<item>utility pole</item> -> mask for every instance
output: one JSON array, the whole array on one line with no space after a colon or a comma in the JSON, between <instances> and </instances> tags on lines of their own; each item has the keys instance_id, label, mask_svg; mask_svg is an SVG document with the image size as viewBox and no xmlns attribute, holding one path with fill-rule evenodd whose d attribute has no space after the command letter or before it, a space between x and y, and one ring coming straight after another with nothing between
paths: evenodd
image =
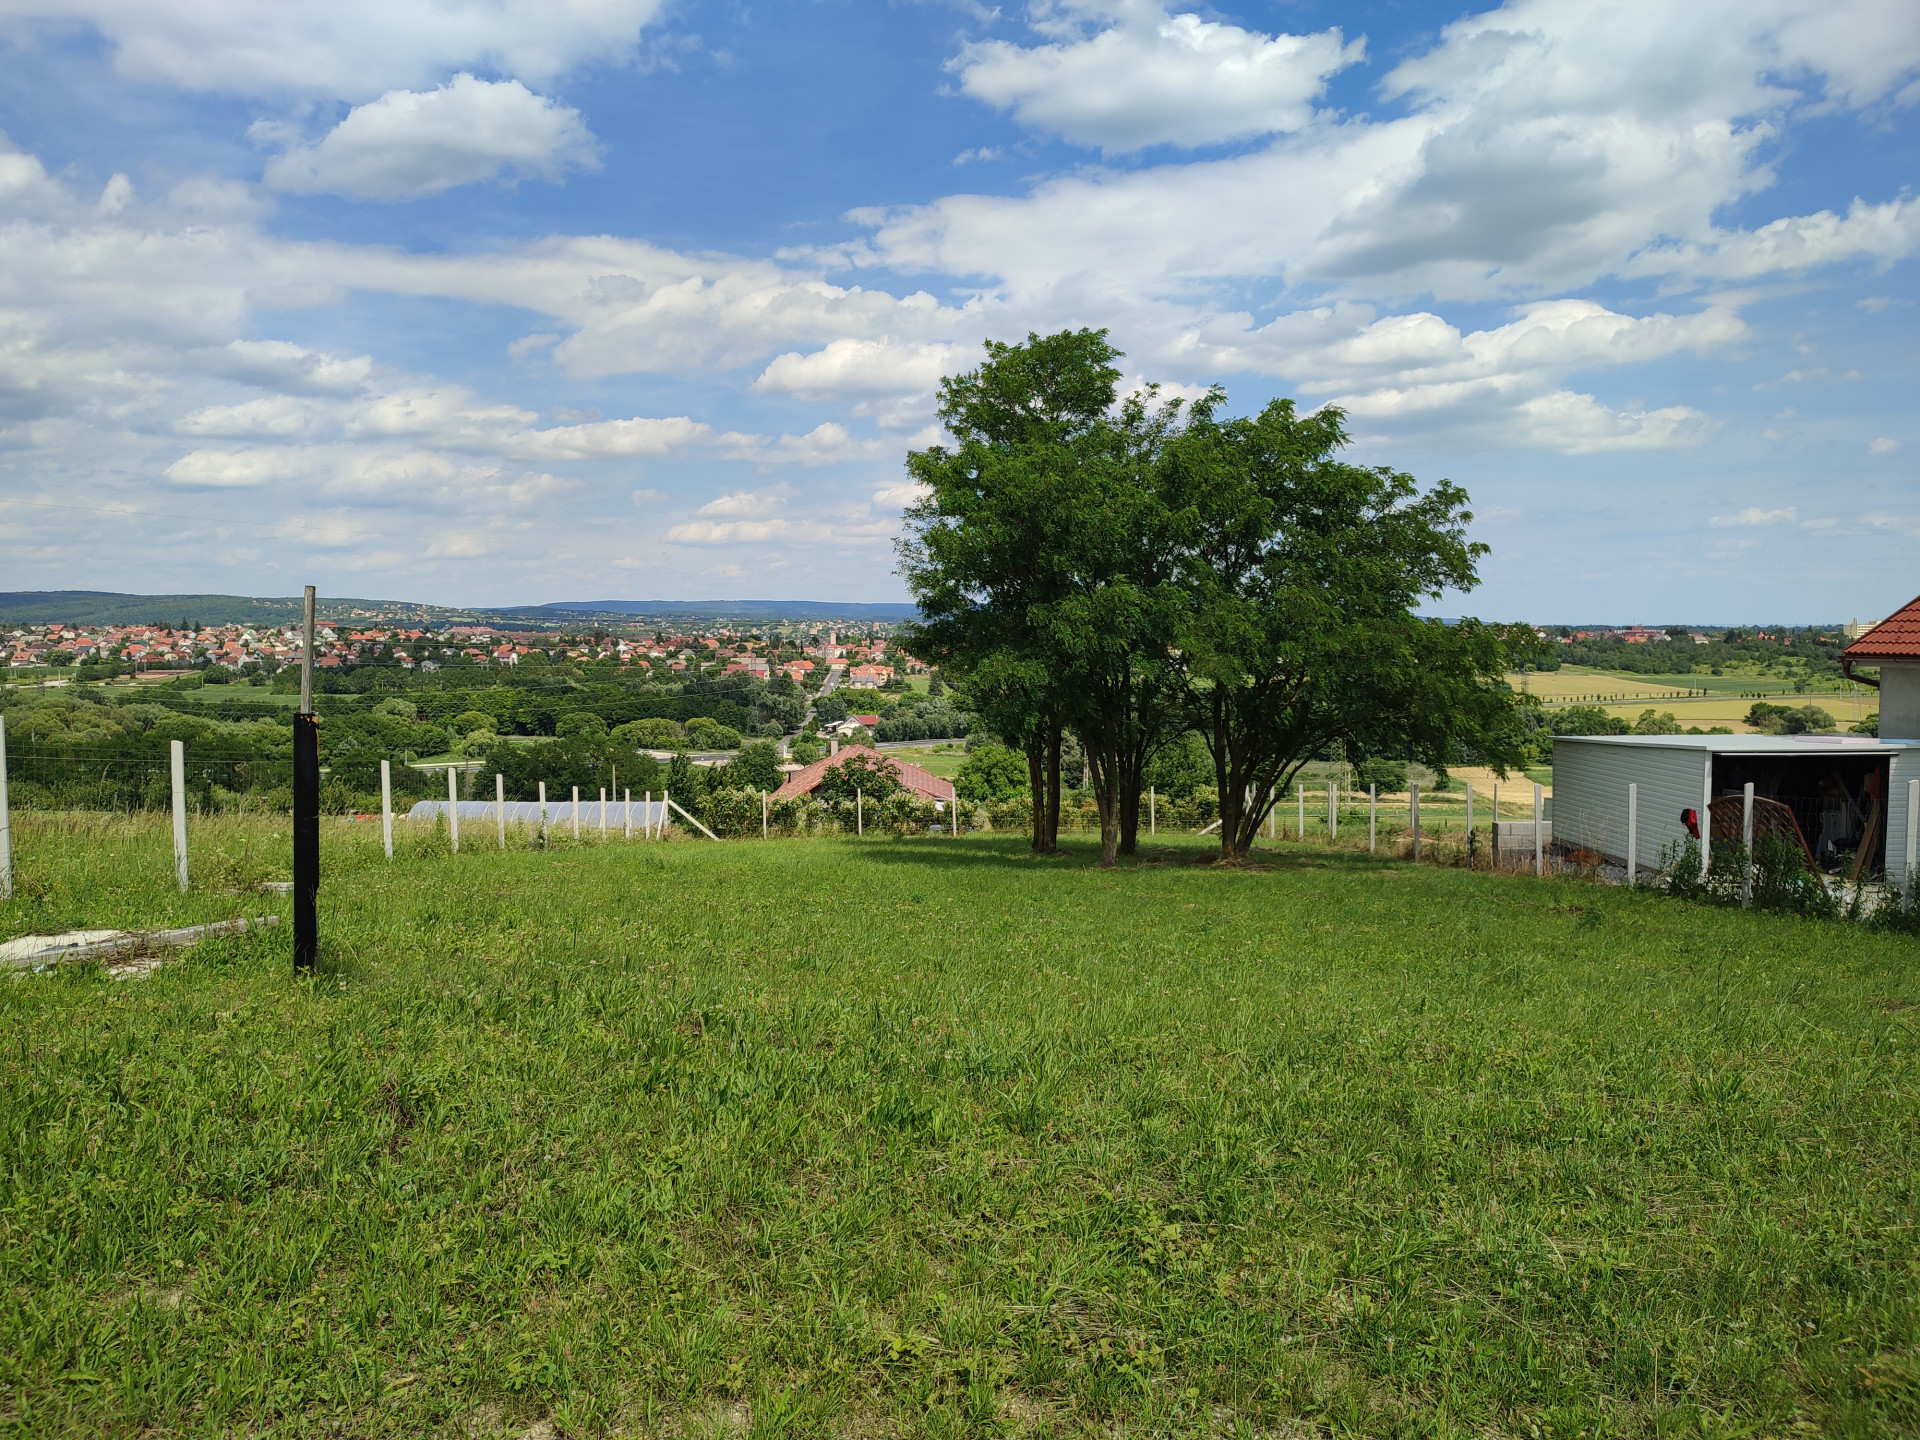
<instances>
[{"instance_id":1,"label":"utility pole","mask_svg":"<svg viewBox=\"0 0 1920 1440\"><path fill-rule=\"evenodd\" d=\"M293 830L294 922L294 965L296 973L311 973L317 968L317 895L320 874L319 848L320 776L319 772L317 720L313 706L312 681L315 641L315 588L309 584L304 591L300 705L294 724Z\"/></svg>"}]
</instances>

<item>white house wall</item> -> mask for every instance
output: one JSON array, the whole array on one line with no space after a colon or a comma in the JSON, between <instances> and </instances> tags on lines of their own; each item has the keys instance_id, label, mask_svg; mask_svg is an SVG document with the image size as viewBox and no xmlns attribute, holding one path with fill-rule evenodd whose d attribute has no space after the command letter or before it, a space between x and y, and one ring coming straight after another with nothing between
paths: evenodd
<instances>
[{"instance_id":1,"label":"white house wall","mask_svg":"<svg viewBox=\"0 0 1920 1440\"><path fill-rule=\"evenodd\" d=\"M1882 739L1920 739L1920 665L1887 663L1881 665L1880 682L1879 734Z\"/></svg>"},{"instance_id":2,"label":"white house wall","mask_svg":"<svg viewBox=\"0 0 1920 1440\"><path fill-rule=\"evenodd\" d=\"M1628 785L1638 784L1637 863L1642 871L1658 868L1663 849L1681 846L1688 838L1681 817L1683 810L1701 808L1710 753L1701 749L1594 743L1582 737L1557 737L1553 744L1554 840L1561 845L1591 849L1616 863L1625 864L1628 823Z\"/></svg>"}]
</instances>

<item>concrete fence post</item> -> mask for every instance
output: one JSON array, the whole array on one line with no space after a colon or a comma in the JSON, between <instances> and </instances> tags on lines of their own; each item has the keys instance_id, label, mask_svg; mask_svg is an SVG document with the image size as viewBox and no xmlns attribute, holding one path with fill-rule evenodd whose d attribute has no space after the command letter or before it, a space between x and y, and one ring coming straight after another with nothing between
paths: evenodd
<instances>
[{"instance_id":1,"label":"concrete fence post","mask_svg":"<svg viewBox=\"0 0 1920 1440\"><path fill-rule=\"evenodd\" d=\"M856 794L856 815L857 837L863 837L864 833L863 808L863 789L857 787Z\"/></svg>"},{"instance_id":2,"label":"concrete fence post","mask_svg":"<svg viewBox=\"0 0 1920 1440\"><path fill-rule=\"evenodd\" d=\"M573 839L578 840L580 831L580 819L579 786L572 786L571 815L571 826Z\"/></svg>"},{"instance_id":3,"label":"concrete fence post","mask_svg":"<svg viewBox=\"0 0 1920 1440\"><path fill-rule=\"evenodd\" d=\"M1329 778L1327 789L1327 814L1328 836L1330 844L1337 842L1338 813L1337 808L1337 782Z\"/></svg>"},{"instance_id":4,"label":"concrete fence post","mask_svg":"<svg viewBox=\"0 0 1920 1440\"><path fill-rule=\"evenodd\" d=\"M1752 896L1752 882L1754 865L1753 840L1754 784L1748 781L1743 788L1742 841L1743 853L1741 903L1744 908L1750 908Z\"/></svg>"},{"instance_id":5,"label":"concrete fence post","mask_svg":"<svg viewBox=\"0 0 1920 1440\"><path fill-rule=\"evenodd\" d=\"M623 840L630 841L632 837L631 791L628 787L623 793Z\"/></svg>"},{"instance_id":6,"label":"concrete fence post","mask_svg":"<svg viewBox=\"0 0 1920 1440\"><path fill-rule=\"evenodd\" d=\"M1296 837L1298 841L1304 842L1305 835L1304 804L1304 782L1296 779L1296 786L1298 805L1297 823L1298 827Z\"/></svg>"},{"instance_id":7,"label":"concrete fence post","mask_svg":"<svg viewBox=\"0 0 1920 1440\"><path fill-rule=\"evenodd\" d=\"M504 775L500 772L496 772L496 822L498 846L503 852L506 847L506 825L504 809Z\"/></svg>"},{"instance_id":8,"label":"concrete fence post","mask_svg":"<svg viewBox=\"0 0 1920 1440\"><path fill-rule=\"evenodd\" d=\"M544 847L546 837L547 805L546 787L543 779L538 784L539 828L539 838Z\"/></svg>"},{"instance_id":9,"label":"concrete fence post","mask_svg":"<svg viewBox=\"0 0 1920 1440\"><path fill-rule=\"evenodd\" d=\"M1468 780L1465 787L1467 847L1469 868L1472 869L1476 848L1476 839L1474 821L1474 796L1472 782Z\"/></svg>"},{"instance_id":10,"label":"concrete fence post","mask_svg":"<svg viewBox=\"0 0 1920 1440\"><path fill-rule=\"evenodd\" d=\"M607 791L603 786L600 790L599 807L599 823L600 837L603 844L607 840L609 828L608 822Z\"/></svg>"},{"instance_id":11,"label":"concrete fence post","mask_svg":"<svg viewBox=\"0 0 1920 1440\"><path fill-rule=\"evenodd\" d=\"M170 742L170 757L173 833L176 878L179 891L186 892L189 888L186 824L186 800L183 741L175 740Z\"/></svg>"},{"instance_id":12,"label":"concrete fence post","mask_svg":"<svg viewBox=\"0 0 1920 1440\"><path fill-rule=\"evenodd\" d=\"M1377 784L1369 784L1369 853L1374 853L1376 849L1377 827Z\"/></svg>"},{"instance_id":13,"label":"concrete fence post","mask_svg":"<svg viewBox=\"0 0 1920 1440\"><path fill-rule=\"evenodd\" d=\"M763 840L769 839L769 793L763 788L762 795L762 826Z\"/></svg>"},{"instance_id":14,"label":"concrete fence post","mask_svg":"<svg viewBox=\"0 0 1920 1440\"><path fill-rule=\"evenodd\" d=\"M1637 782L1628 785L1626 859L1627 865L1626 884L1630 889L1637 884L1637 813L1638 791Z\"/></svg>"},{"instance_id":15,"label":"concrete fence post","mask_svg":"<svg viewBox=\"0 0 1920 1440\"><path fill-rule=\"evenodd\" d=\"M656 838L663 840L665 830L670 822L669 808L671 804L670 792L663 788L658 828Z\"/></svg>"},{"instance_id":16,"label":"concrete fence post","mask_svg":"<svg viewBox=\"0 0 1920 1440\"><path fill-rule=\"evenodd\" d=\"M455 767L450 763L447 768L449 833L452 853L457 854L459 847L459 833Z\"/></svg>"},{"instance_id":17,"label":"concrete fence post","mask_svg":"<svg viewBox=\"0 0 1920 1440\"><path fill-rule=\"evenodd\" d=\"M1422 842L1420 820L1420 785L1415 782L1410 785L1410 825L1412 832L1412 858L1416 861L1420 860L1422 853Z\"/></svg>"},{"instance_id":18,"label":"concrete fence post","mask_svg":"<svg viewBox=\"0 0 1920 1440\"><path fill-rule=\"evenodd\" d=\"M1543 794L1543 787L1537 783L1533 785L1535 870L1536 877L1544 877Z\"/></svg>"},{"instance_id":19,"label":"concrete fence post","mask_svg":"<svg viewBox=\"0 0 1920 1440\"><path fill-rule=\"evenodd\" d=\"M10 815L7 787L7 770L4 715L0 715L0 900L11 899L13 892L11 853ZM1909 855L1912 847L1909 841Z\"/></svg>"},{"instance_id":20,"label":"concrete fence post","mask_svg":"<svg viewBox=\"0 0 1920 1440\"><path fill-rule=\"evenodd\" d=\"M1155 787L1150 786L1149 797L1149 807L1150 835L1157 834L1157 799ZM5 782L0 778L0 788ZM1 787L0 794L4 793ZM0 823L5 823L1 819Z\"/></svg>"},{"instance_id":21,"label":"concrete fence post","mask_svg":"<svg viewBox=\"0 0 1920 1440\"><path fill-rule=\"evenodd\" d=\"M391 786L391 761L384 758L381 762L381 790L383 845L385 858L390 861L393 857L393 824Z\"/></svg>"},{"instance_id":22,"label":"concrete fence post","mask_svg":"<svg viewBox=\"0 0 1920 1440\"><path fill-rule=\"evenodd\" d=\"M1496 871L1500 868L1501 861L1498 826L1500 822L1499 799L1499 786L1497 781L1491 785L1491 818L1490 835L1492 844L1491 859L1491 868Z\"/></svg>"}]
</instances>

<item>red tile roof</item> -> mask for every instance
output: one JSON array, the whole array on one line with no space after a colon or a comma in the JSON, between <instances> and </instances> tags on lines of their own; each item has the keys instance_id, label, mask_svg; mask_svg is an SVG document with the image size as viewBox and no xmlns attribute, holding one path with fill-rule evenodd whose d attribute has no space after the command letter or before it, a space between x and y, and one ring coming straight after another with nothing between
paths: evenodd
<instances>
[{"instance_id":1,"label":"red tile roof","mask_svg":"<svg viewBox=\"0 0 1920 1440\"><path fill-rule=\"evenodd\" d=\"M1920 659L1920 596L1847 646L1843 654L1844 658L1869 663L1881 659Z\"/></svg>"},{"instance_id":2,"label":"red tile roof","mask_svg":"<svg viewBox=\"0 0 1920 1440\"><path fill-rule=\"evenodd\" d=\"M790 798L809 793L817 787L828 769L841 765L855 755L872 756L881 759L894 768L903 787L927 799L950 800L956 795L953 784L917 766L881 755L870 746L845 746L836 754L818 760L800 771L793 772L774 795L775 799Z\"/></svg>"}]
</instances>

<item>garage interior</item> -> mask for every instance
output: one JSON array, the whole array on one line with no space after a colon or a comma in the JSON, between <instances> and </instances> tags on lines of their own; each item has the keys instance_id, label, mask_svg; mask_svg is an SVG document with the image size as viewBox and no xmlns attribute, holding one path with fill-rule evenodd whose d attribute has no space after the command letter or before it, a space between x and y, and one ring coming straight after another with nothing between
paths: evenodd
<instances>
[{"instance_id":1,"label":"garage interior","mask_svg":"<svg viewBox=\"0 0 1920 1440\"><path fill-rule=\"evenodd\" d=\"M1798 840L1810 867L1820 872L1846 876L1850 882L1880 878L1885 865L1890 769L1887 756L1836 754L1795 755L1719 753L1713 759L1712 839L1738 843L1742 834L1744 786L1752 782L1755 792L1755 839L1770 833Z\"/></svg>"}]
</instances>

